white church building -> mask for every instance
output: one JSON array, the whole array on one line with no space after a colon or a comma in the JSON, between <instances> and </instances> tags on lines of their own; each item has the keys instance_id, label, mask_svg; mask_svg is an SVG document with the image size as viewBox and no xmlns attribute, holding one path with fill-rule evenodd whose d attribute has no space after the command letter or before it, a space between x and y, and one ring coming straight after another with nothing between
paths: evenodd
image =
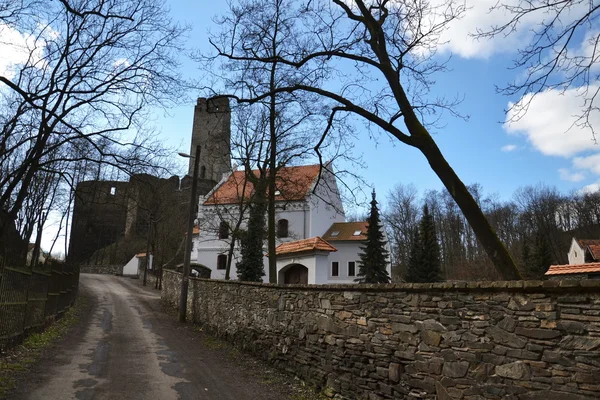
<instances>
[{"instance_id":1,"label":"white church building","mask_svg":"<svg viewBox=\"0 0 600 400\"><path fill-rule=\"evenodd\" d=\"M358 269L359 254L366 238L367 222L346 222L342 203L336 180L329 163L322 168L318 165L297 166L281 168L277 175L276 206L277 248L276 248L278 284L315 284L354 283ZM247 211L243 212L252 193L252 184L246 180L244 171L236 171L223 175L223 179L206 195L200 197L197 227L194 234L191 261L211 269L211 279L224 279L229 251L233 239L231 233L233 227L240 223L240 229L246 229ZM239 243L235 241L230 273L230 279L237 280L236 263L240 261ZM269 281L267 251L265 247L264 252L265 283ZM386 267L390 274L391 264Z\"/></svg>"}]
</instances>

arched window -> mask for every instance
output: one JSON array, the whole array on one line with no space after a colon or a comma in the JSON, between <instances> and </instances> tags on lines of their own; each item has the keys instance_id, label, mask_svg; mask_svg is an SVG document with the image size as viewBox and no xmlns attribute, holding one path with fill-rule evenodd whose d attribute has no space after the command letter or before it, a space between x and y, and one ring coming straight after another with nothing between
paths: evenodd
<instances>
[{"instance_id":1,"label":"arched window","mask_svg":"<svg viewBox=\"0 0 600 400\"><path fill-rule=\"evenodd\" d=\"M288 220L286 219L281 219L278 221L277 230L277 236L280 238L284 238L288 237L289 234L288 229Z\"/></svg>"},{"instance_id":2,"label":"arched window","mask_svg":"<svg viewBox=\"0 0 600 400\"><path fill-rule=\"evenodd\" d=\"M229 236L229 228L227 223L223 221L220 223L219 230L219 239L227 239Z\"/></svg>"},{"instance_id":3,"label":"arched window","mask_svg":"<svg viewBox=\"0 0 600 400\"><path fill-rule=\"evenodd\" d=\"M201 168L200 174L200 178L203 179L205 178L206 172L206 168L207 167L203 166Z\"/></svg>"},{"instance_id":4,"label":"arched window","mask_svg":"<svg viewBox=\"0 0 600 400\"><path fill-rule=\"evenodd\" d=\"M224 270L226 269L227 259L227 255L221 254L217 256L217 269L220 270Z\"/></svg>"}]
</instances>

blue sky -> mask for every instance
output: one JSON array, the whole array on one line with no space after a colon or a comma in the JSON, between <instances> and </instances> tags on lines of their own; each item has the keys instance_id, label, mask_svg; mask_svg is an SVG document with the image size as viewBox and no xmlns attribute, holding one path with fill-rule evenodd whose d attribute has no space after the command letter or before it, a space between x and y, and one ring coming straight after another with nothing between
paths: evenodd
<instances>
[{"instance_id":1,"label":"blue sky","mask_svg":"<svg viewBox=\"0 0 600 400\"><path fill-rule=\"evenodd\" d=\"M573 130L565 133L564 124L554 124L548 120L540 122L544 115L529 113L517 125L509 129L503 125L509 101L518 102L520 98L510 98L496 93L494 85L502 85L515 78L515 71L508 69L515 45L527 34L518 32L516 36L508 40L470 43L460 39L481 23L495 22L485 12L491 0L481 0L481 7L470 10L456 30L449 33L449 44L442 50L444 55L452 54L450 72L439 74L432 95L442 94L451 97L457 94L465 97L458 111L471 117L466 121L447 115L442 120L446 126L435 133L434 138L452 166L465 183L481 183L486 193L495 193L508 200L517 188L541 182L558 187L562 191L579 190L589 185L590 190L598 182L600 171L594 171L594 157L600 150L592 142L589 132ZM397 183L415 183L420 191L443 188L440 182L419 152L381 134L376 143L370 139L363 129L355 147L360 150L367 168L361 172L367 183L374 185L381 198ZM204 51L208 50L207 31L214 28L212 17L228 10L225 2L201 2L177 1L170 4L174 20L194 24L187 46ZM193 99L190 104L170 111L171 117L160 118L157 123L168 143L186 152L189 148L193 111ZM554 106L556 94L549 93L548 98L537 107L550 112L556 118L564 120L571 118L568 111ZM192 61L182 59L185 75L195 76L200 73ZM576 139L583 144L572 151L557 150ZM546 137L549 128L556 131L552 137ZM190 93L192 99L198 94Z\"/></svg>"}]
</instances>

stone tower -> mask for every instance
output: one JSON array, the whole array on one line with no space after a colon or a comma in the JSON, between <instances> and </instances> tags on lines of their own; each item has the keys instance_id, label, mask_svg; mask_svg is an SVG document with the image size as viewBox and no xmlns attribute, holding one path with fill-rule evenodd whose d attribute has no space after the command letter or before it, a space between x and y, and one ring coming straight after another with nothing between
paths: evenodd
<instances>
[{"instance_id":1,"label":"stone tower","mask_svg":"<svg viewBox=\"0 0 600 400\"><path fill-rule=\"evenodd\" d=\"M201 153L199 165L199 178L219 182L223 174L231 171L230 146L230 134L231 112L228 98L209 99L203 98L198 98L196 106L195 105L190 154L189 170L188 174L193 176L194 158L196 145L201 145Z\"/></svg>"}]
</instances>

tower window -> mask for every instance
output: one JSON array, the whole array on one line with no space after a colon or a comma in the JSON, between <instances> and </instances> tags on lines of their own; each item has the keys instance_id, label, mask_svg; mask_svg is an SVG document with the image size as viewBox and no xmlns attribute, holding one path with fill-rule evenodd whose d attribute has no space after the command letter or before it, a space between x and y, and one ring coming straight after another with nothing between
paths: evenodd
<instances>
[{"instance_id":1,"label":"tower window","mask_svg":"<svg viewBox=\"0 0 600 400\"><path fill-rule=\"evenodd\" d=\"M227 223L223 221L222 221L219 226L219 239L227 239L229 236L229 227Z\"/></svg>"},{"instance_id":2,"label":"tower window","mask_svg":"<svg viewBox=\"0 0 600 400\"><path fill-rule=\"evenodd\" d=\"M227 256L223 254L219 254L217 258L217 269L220 270L225 270L226 268L227 260Z\"/></svg>"},{"instance_id":3,"label":"tower window","mask_svg":"<svg viewBox=\"0 0 600 400\"><path fill-rule=\"evenodd\" d=\"M281 219L278 221L277 230L277 236L280 238L285 238L289 236L288 227L288 220L286 219Z\"/></svg>"},{"instance_id":4,"label":"tower window","mask_svg":"<svg viewBox=\"0 0 600 400\"><path fill-rule=\"evenodd\" d=\"M114 196L115 194L116 196L116 187L111 187L110 190L110 195Z\"/></svg>"},{"instance_id":5,"label":"tower window","mask_svg":"<svg viewBox=\"0 0 600 400\"><path fill-rule=\"evenodd\" d=\"M206 168L207 167L203 166L201 168L200 174L200 178L203 179L205 178L206 172Z\"/></svg>"}]
</instances>

